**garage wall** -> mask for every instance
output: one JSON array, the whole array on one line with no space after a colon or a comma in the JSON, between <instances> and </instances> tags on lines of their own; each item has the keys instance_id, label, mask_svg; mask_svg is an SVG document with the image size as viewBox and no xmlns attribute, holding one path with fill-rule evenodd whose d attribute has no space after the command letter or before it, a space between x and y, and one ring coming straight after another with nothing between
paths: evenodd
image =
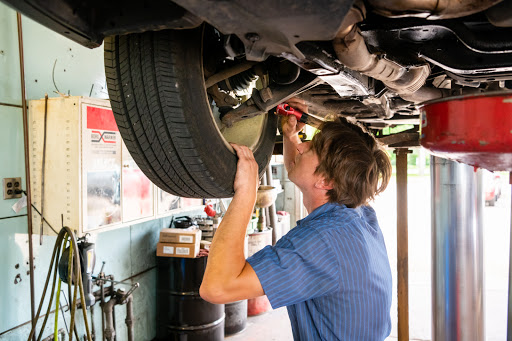
<instances>
[{"instance_id":1,"label":"garage wall","mask_svg":"<svg viewBox=\"0 0 512 341\"><path fill-rule=\"evenodd\" d=\"M103 48L89 50L56 34L27 18L23 18L24 49L27 99L40 99L47 93L50 97L59 96L54 91L72 95L107 98L103 65ZM155 262L155 251L159 230L169 225L169 217L98 234L96 247L97 259L95 274L105 261L105 274L113 274L117 280L126 280L130 282L139 282L141 286L134 292L135 340L151 340L155 335L155 283L156 279ZM29 259L26 208L17 214L10 208L17 200L3 200L0 196L0 248L1 252L0 275L0 340L25 340L30 332L30 312ZM25 184L24 148L16 16L15 11L0 3L0 178L21 176ZM36 308L42 292L56 236L44 236L43 245L39 245L39 235L34 235ZM118 341L127 338L124 322L126 308L122 306L116 309ZM94 310L94 319L97 335L101 335L101 312L97 304ZM81 337L85 334L82 319L78 317L78 332ZM50 336L53 327L47 327L42 337ZM61 315L59 328L66 328ZM53 325L54 315L49 319L49 325ZM69 313L65 313L65 318L69 324Z\"/></svg>"}]
</instances>

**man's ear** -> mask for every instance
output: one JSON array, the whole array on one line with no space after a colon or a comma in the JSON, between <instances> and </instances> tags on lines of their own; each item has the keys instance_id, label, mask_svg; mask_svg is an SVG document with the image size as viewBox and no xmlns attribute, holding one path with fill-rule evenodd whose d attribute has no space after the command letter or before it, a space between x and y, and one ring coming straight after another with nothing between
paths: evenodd
<instances>
[{"instance_id":1,"label":"man's ear","mask_svg":"<svg viewBox=\"0 0 512 341\"><path fill-rule=\"evenodd\" d=\"M333 188L331 181L329 181L322 177L322 178L316 181L315 184L315 188L326 190L329 190Z\"/></svg>"}]
</instances>

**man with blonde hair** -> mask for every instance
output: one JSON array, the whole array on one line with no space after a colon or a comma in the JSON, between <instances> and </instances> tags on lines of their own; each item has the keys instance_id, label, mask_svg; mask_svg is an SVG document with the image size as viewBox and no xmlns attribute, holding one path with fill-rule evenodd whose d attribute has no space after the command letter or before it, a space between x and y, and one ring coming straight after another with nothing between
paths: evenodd
<instances>
[{"instance_id":1,"label":"man with blonde hair","mask_svg":"<svg viewBox=\"0 0 512 341\"><path fill-rule=\"evenodd\" d=\"M391 176L391 166L388 156L379 146L374 138L359 127L341 118L324 124L310 142L301 142L297 133L304 127L293 115L283 119L284 159L289 179L294 182L303 193L303 202L309 214L273 246L268 246L246 260L243 254L244 239L255 201L258 184L258 167L250 150L243 146L233 145L239 159L234 185L235 195L215 236L211 248L207 267L200 292L204 299L213 303L226 303L266 294L273 308L287 307L295 340L384 340L391 331L390 312L392 285L391 272L383 237L374 211L367 203L385 189ZM307 113L307 106L296 98L290 104Z\"/></svg>"}]
</instances>

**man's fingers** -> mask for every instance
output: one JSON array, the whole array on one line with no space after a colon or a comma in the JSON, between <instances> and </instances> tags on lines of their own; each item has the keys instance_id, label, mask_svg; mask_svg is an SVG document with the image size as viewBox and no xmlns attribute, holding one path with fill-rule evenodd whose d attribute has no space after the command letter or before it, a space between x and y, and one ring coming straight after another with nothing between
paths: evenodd
<instances>
[{"instance_id":1,"label":"man's fingers","mask_svg":"<svg viewBox=\"0 0 512 341\"><path fill-rule=\"evenodd\" d=\"M239 149L240 151L240 146L234 143L230 143L230 144L233 148L238 155Z\"/></svg>"},{"instance_id":2,"label":"man's fingers","mask_svg":"<svg viewBox=\"0 0 512 341\"><path fill-rule=\"evenodd\" d=\"M253 153L247 146L239 145L234 143L230 143L234 150L235 150L238 157L239 158L243 158L254 159L254 157Z\"/></svg>"},{"instance_id":3,"label":"man's fingers","mask_svg":"<svg viewBox=\"0 0 512 341\"><path fill-rule=\"evenodd\" d=\"M299 110L303 112L304 113L308 113L308 106L305 101L301 99L296 97L291 97L287 102L290 106Z\"/></svg>"},{"instance_id":4,"label":"man's fingers","mask_svg":"<svg viewBox=\"0 0 512 341\"><path fill-rule=\"evenodd\" d=\"M286 124L291 129L295 132L297 132L303 129L305 125L306 124L302 122L298 122L296 117L293 115L289 115L291 116L284 117L283 120L283 126Z\"/></svg>"},{"instance_id":5,"label":"man's fingers","mask_svg":"<svg viewBox=\"0 0 512 341\"><path fill-rule=\"evenodd\" d=\"M302 99L298 97L292 97L290 98L289 98L287 102L290 103L288 102L293 102L305 105L306 104L305 100Z\"/></svg>"},{"instance_id":6,"label":"man's fingers","mask_svg":"<svg viewBox=\"0 0 512 341\"><path fill-rule=\"evenodd\" d=\"M296 116L292 115L291 115L289 116L288 117L288 123L293 126L295 126L297 124L297 120Z\"/></svg>"}]
</instances>

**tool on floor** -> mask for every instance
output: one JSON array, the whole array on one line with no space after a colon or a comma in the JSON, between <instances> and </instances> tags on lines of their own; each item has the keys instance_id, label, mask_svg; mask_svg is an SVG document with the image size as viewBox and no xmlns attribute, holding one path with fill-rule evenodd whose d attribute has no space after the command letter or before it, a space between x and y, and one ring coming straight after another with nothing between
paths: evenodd
<instances>
[{"instance_id":1,"label":"tool on floor","mask_svg":"<svg viewBox=\"0 0 512 341\"><path fill-rule=\"evenodd\" d=\"M282 103L277 106L276 111L278 115L288 116L293 115L296 117L299 122L305 123L313 127L317 128L324 122L317 118L307 114L297 109L293 108L287 103Z\"/></svg>"}]
</instances>

